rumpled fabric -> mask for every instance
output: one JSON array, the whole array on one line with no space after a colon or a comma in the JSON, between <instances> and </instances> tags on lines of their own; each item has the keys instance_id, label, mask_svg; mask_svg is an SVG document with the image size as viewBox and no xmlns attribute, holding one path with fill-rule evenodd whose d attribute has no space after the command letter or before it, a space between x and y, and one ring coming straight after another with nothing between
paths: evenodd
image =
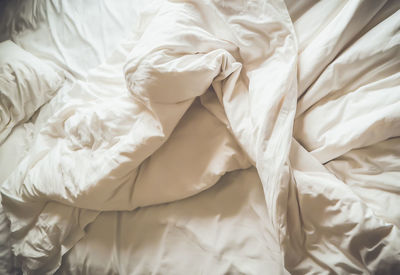
<instances>
[{"instance_id":1,"label":"rumpled fabric","mask_svg":"<svg viewBox=\"0 0 400 275\"><path fill-rule=\"evenodd\" d=\"M225 3L165 2L140 36L122 45L108 61L89 76L87 82L77 82L69 93L65 104L52 116L36 138L29 153L2 186L4 209L10 221L14 239L13 250L21 262L24 272L53 273L60 263L60 258L83 233L83 228L95 218L97 211L112 210L130 210L140 206L160 203L193 195L214 184L225 172L268 161L270 165L260 165L264 174L270 173L265 184L279 178L288 151L296 100L290 93L296 93L296 44L290 19L283 3L233 3L227 8ZM173 167L189 171L194 179L188 183L186 176L175 173L162 174L164 155L175 146L173 136L181 134L175 128L189 108L192 121L206 133L212 124L203 120L209 119L219 126L210 143L188 140L184 156L176 159ZM265 151L280 152L277 159L265 158ZM156 186L161 184L164 191L158 194ZM199 151L189 149L195 143ZM196 162L204 157L204 164ZM280 68L278 73L267 73ZM259 51L253 51L255 43ZM178 187L184 183L191 186ZM254 21L258 27L254 30Z\"/></svg>"},{"instance_id":2,"label":"rumpled fabric","mask_svg":"<svg viewBox=\"0 0 400 275\"><path fill-rule=\"evenodd\" d=\"M23 49L11 41L9 40L0 43L0 144L3 143L14 127L29 120L34 113L44 104L48 102L55 94L65 81L65 77L62 71L56 71L49 65Z\"/></svg>"},{"instance_id":3,"label":"rumpled fabric","mask_svg":"<svg viewBox=\"0 0 400 275\"><path fill-rule=\"evenodd\" d=\"M60 93L48 104L52 114L34 140L29 152L1 188L3 207L11 226L13 250L25 274L53 274L61 264L61 257L84 236L86 226L92 223L101 211L125 210L179 200L196 194L212 186L227 172L255 166L262 183L270 223L280 248L284 264L278 272L304 273L311 272L343 273L394 272L398 270L400 243L398 226L375 213L363 199L322 165L338 156L329 144L316 140L329 127L322 123L318 133L303 130L326 114L336 112L319 112L315 104L324 104L322 97L334 91L319 92L326 84L323 75L335 73L333 61L347 60L355 55L336 57L385 5L371 1L351 1L336 8L338 17L321 31L316 44L310 43L300 54L294 26L283 1L162 1L150 20L144 20L106 62L90 72L86 80L76 81L71 88ZM388 23L396 35L381 33L383 37L395 37L387 42L397 50L397 20ZM338 155L371 143L351 142L339 148ZM397 128L388 133L383 126L384 134L371 142L394 137ZM336 166L333 162L327 169L334 170ZM351 141L358 140L356 131ZM366 55L372 52L366 47ZM319 80L322 88L317 90ZM368 15L360 18L368 10Z\"/></svg>"}]
</instances>

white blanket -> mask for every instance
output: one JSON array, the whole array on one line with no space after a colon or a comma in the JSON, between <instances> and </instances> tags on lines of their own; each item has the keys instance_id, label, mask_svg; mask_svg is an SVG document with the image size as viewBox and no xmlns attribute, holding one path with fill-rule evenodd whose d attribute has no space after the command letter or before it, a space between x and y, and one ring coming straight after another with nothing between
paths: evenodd
<instances>
[{"instance_id":1,"label":"white blanket","mask_svg":"<svg viewBox=\"0 0 400 275\"><path fill-rule=\"evenodd\" d=\"M219 2L163 1L151 20L143 20L132 36L127 38L107 61L91 72L86 80L76 82L71 89L64 89L48 104L52 114L34 140L29 152L1 188L4 209L11 224L13 249L25 273L54 273L60 265L61 258L84 234L84 228L95 219L100 210L131 210L139 207L173 201L191 196L215 184L224 173L255 165L262 183L269 217L283 257L282 272L300 273L326 271L341 273L346 272L390 271L399 268L400 246L398 225L376 214L350 187L339 180L321 165L352 149L372 144L398 135L398 114L394 105L387 107L375 117L380 124L362 123L342 146L336 141L347 131L335 129L342 126L339 117L354 116L350 111L343 115L330 107L337 95L330 100L323 98L337 90L318 92L329 86L329 73L335 73L334 64L327 68L310 89L306 89L345 46L363 29L383 6L372 1L351 1L342 8L347 12L339 13L343 20L337 33L329 36L320 31L318 41L325 46L316 51L311 43L300 55L298 72L298 48L295 30L284 3L277 1ZM389 86L386 97L399 102L392 90L398 85L398 58L394 58L394 64L385 71L387 79L377 80L375 91ZM384 22L385 31L380 39L396 50L388 56L393 56L399 50L398 19L393 15ZM355 79L354 74L348 80L342 75L338 85L346 96L345 83ZM303 95L299 101L294 135L301 145L293 139L292 131L296 114L297 97ZM354 55L349 48L347 58L345 53L335 60L338 64ZM385 62L387 55L379 55L373 62ZM379 135L367 134L366 129L379 130ZM361 53L363 44L353 46L356 53ZM360 64L368 64L368 58L361 58ZM376 32L379 22L369 27ZM320 118L329 113L326 121Z\"/></svg>"}]
</instances>

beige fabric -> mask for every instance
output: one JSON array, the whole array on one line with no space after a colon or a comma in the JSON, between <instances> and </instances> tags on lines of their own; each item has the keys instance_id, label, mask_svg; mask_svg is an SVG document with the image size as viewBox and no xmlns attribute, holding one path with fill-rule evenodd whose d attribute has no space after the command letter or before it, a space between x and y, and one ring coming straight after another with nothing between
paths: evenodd
<instances>
[{"instance_id":1,"label":"beige fabric","mask_svg":"<svg viewBox=\"0 0 400 275\"><path fill-rule=\"evenodd\" d=\"M60 273L139 273L187 274L198 264L198 272L222 274L227 272L257 274L263 269L275 274L398 272L400 255L397 201L398 197L398 151L387 149L397 144L389 139L398 135L397 89L398 83L398 1L334 1L288 2L291 19L284 3L279 1L166 1L134 9L138 19L135 29L104 63L83 77L70 52L78 54L78 48L56 49L56 63L81 79L66 85L38 116L30 149L1 188L5 210L11 225L13 248L25 273L45 274L54 272L61 266ZM42 47L29 46L29 39L41 33L28 32L18 41L44 56ZM218 198L218 186L231 184L232 188ZM256 166L259 182L253 170L223 174L251 166ZM217 213L233 211L219 222ZM162 235L160 242L151 242L151 237ZM264 199L260 199L260 190L257 184L262 184ZM206 189L206 194L188 198ZM256 233L245 226L260 228ZM233 230L239 224L245 228ZM187 198L183 201L158 205ZM129 252L138 247L144 250ZM192 224L187 224L191 213ZM256 244L254 235L261 239Z\"/></svg>"},{"instance_id":2,"label":"beige fabric","mask_svg":"<svg viewBox=\"0 0 400 275\"><path fill-rule=\"evenodd\" d=\"M34 112L38 109L50 99L51 99L63 83L64 77L62 73L56 71L50 66L12 42L8 40L0 43L0 144L2 144L12 130L18 123L22 123L30 119Z\"/></svg>"}]
</instances>

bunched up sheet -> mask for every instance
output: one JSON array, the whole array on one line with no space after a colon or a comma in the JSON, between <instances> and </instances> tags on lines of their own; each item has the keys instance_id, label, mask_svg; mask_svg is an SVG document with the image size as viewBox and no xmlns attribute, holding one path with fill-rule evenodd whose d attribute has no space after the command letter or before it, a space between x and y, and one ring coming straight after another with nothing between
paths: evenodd
<instances>
[{"instance_id":1,"label":"bunched up sheet","mask_svg":"<svg viewBox=\"0 0 400 275\"><path fill-rule=\"evenodd\" d=\"M277 263L279 274L318 272L336 273L395 272L400 269L400 234L396 212L389 219L346 183L346 175L339 176L340 156L358 159L349 151L395 137L399 130L398 98L394 91L398 85L398 14L382 3L371 1L350 1L344 5L316 4L307 12L332 11L337 15L327 25L300 36L298 32L305 20L299 7L299 20L294 20L295 11L291 11L292 19L283 1L160 1L159 7L143 10L132 34L124 40L105 62L94 69L84 78L64 86L48 104L48 117L37 117L43 124L33 138L29 151L1 187L3 209L11 225L11 247L25 274L52 274L60 267L62 258L86 233L86 229L103 211L127 211L191 197L216 184L225 173L255 166L263 188L268 221L263 221L275 237L282 260ZM382 107L373 123L349 123L358 114L341 106L339 113L334 105L346 106L357 88L368 93L359 101L375 108ZM379 75L369 87L359 75L381 63ZM347 76L339 73L336 68L353 63L360 65ZM382 90L389 100L372 104L371 94ZM374 51L379 46L368 42L377 35L387 46ZM354 126L354 131L347 134L343 127L347 123ZM243 272L252 273L257 271L243 268ZM353 39L358 40L346 48Z\"/></svg>"}]
</instances>

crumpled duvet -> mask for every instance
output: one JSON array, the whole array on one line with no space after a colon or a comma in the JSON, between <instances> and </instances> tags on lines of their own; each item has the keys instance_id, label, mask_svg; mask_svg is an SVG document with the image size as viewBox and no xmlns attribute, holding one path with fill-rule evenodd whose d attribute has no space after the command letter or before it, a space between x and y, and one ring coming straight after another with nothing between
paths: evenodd
<instances>
[{"instance_id":1,"label":"crumpled duvet","mask_svg":"<svg viewBox=\"0 0 400 275\"><path fill-rule=\"evenodd\" d=\"M13 251L25 273L46 274L55 272L60 265L62 256L85 234L84 228L92 222L101 211L126 210L178 200L194 195L212 186L227 172L255 166L262 183L269 216L284 259L281 272L301 273L314 272L340 273L393 272L399 270L400 246L398 226L378 215L346 184L321 165L337 156L331 152L335 144L329 142L329 129L321 122L321 129L307 130L322 114L310 111L323 96L333 94L334 90L317 94L316 86L327 87L322 75L297 103L297 99L322 71L353 35L354 29L345 29L326 42L324 37L319 38L328 45L340 35L346 38L323 50L328 60L314 59L305 66L298 64L298 44L294 26L284 3L280 1L168 1L162 3L150 20L146 17L105 63L90 72L87 80L77 81L68 89L63 90L48 104L52 114L34 139L29 152L1 187L2 203L11 225ZM373 6L373 1L353 1L347 8L351 16ZM351 141L339 148L339 155L356 147L359 130ZM372 140L374 142L395 136L399 116L394 115L393 122L394 131ZM398 32L391 41L398 51ZM306 49L300 55L300 61L313 50ZM375 4L374 15L383 6ZM390 80L399 83L396 73ZM360 148L371 143L357 143ZM394 31L398 24L392 21Z\"/></svg>"}]
</instances>

